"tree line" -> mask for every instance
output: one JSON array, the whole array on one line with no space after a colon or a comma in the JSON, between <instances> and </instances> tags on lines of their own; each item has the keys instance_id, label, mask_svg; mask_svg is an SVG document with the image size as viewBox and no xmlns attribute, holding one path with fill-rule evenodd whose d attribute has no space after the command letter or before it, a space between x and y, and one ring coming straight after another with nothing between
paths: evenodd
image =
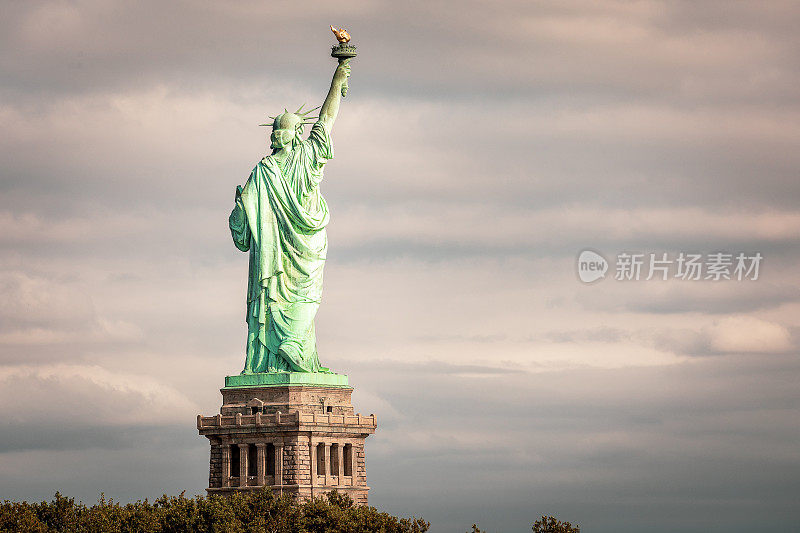
<instances>
[{"instance_id":1,"label":"tree line","mask_svg":"<svg viewBox=\"0 0 800 533\"><path fill-rule=\"evenodd\" d=\"M87 506L57 492L52 500L34 503L5 501L0 505L0 533L190 533L426 533L431 524L419 517L405 518L392 516L373 507L357 506L349 496L334 491L325 496L299 502L286 495L277 495L268 489L249 492L237 492L229 496L197 496L190 498L183 493L177 496L163 496L151 502L146 500L123 504L101 496L96 504ZM579 533L579 527L544 516L532 524L533 533ZM487 533L474 525L471 533Z\"/></svg>"}]
</instances>

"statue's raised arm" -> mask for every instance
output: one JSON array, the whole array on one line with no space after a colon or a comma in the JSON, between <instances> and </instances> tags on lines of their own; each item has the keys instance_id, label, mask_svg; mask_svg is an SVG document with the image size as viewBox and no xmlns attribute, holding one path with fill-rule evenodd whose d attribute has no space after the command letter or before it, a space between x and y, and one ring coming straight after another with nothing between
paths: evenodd
<instances>
[{"instance_id":1,"label":"statue's raised arm","mask_svg":"<svg viewBox=\"0 0 800 533\"><path fill-rule=\"evenodd\" d=\"M339 63L334 72L330 88L326 98L320 109L319 119L324 125L329 132L338 114L341 98L346 95L348 87L347 80L350 75L351 69L349 64L350 58L339 59Z\"/></svg>"},{"instance_id":2,"label":"statue's raised arm","mask_svg":"<svg viewBox=\"0 0 800 533\"><path fill-rule=\"evenodd\" d=\"M324 125L329 132L337 116L341 99L347 95L348 87L348 78L350 75L350 67L349 63L352 58L356 57L356 47L350 43L350 34L343 28L337 29L332 26L330 28L336 37L339 44L333 47L331 52L331 56L338 59L338 65L334 73L330 88L327 96L320 110L319 119Z\"/></svg>"}]
</instances>

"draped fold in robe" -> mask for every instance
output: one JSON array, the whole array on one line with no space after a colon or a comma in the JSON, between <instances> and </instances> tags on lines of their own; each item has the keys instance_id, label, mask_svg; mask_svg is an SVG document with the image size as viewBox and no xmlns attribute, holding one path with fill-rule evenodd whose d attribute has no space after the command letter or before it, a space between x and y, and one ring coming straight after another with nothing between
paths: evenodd
<instances>
[{"instance_id":1,"label":"draped fold in robe","mask_svg":"<svg viewBox=\"0 0 800 533\"><path fill-rule=\"evenodd\" d=\"M248 338L244 374L285 371L306 372L327 372L327 368L321 367L316 348L314 320L321 298L324 265L327 249L326 227L329 217L327 205L319 190L325 162L334 156L330 136L322 122L316 122L306 140L295 140L290 154L282 165L271 156L264 157L256 166L244 186L237 187L236 202L228 222L237 249L250 252L247 310Z\"/></svg>"}]
</instances>

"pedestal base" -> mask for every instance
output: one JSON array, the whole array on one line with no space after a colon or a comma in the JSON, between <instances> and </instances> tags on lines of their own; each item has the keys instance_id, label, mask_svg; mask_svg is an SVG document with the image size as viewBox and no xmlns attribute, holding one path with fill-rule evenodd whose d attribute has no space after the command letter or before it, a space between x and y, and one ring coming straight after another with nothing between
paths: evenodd
<instances>
[{"instance_id":1,"label":"pedestal base","mask_svg":"<svg viewBox=\"0 0 800 533\"><path fill-rule=\"evenodd\" d=\"M267 486L280 493L288 493L300 498L319 496L334 489L350 495L357 504L367 505L369 487L366 483L365 438L376 430L375 415L364 416L355 413L351 403L352 388L347 386L345 375L285 373L230 376L226 379L226 387L222 389L223 403L219 414L209 417L197 416L197 428L200 434L208 438L211 446L208 493L225 494ZM255 386L229 385L232 377L234 383L242 383L238 378L262 379L267 376L290 380L294 377L320 376L341 384L317 385L276 383L269 378Z\"/></svg>"}]
</instances>

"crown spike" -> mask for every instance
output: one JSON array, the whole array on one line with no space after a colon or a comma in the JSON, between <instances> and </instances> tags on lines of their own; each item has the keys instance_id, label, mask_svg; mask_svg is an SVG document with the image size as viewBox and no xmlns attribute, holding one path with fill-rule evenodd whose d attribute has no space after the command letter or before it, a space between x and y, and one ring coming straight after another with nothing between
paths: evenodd
<instances>
[{"instance_id":1,"label":"crown spike","mask_svg":"<svg viewBox=\"0 0 800 533\"><path fill-rule=\"evenodd\" d=\"M308 115L317 110L322 106L318 106L314 108L308 109L304 111L302 111L302 105L301 108L294 114L296 114L304 118L308 117Z\"/></svg>"}]
</instances>

